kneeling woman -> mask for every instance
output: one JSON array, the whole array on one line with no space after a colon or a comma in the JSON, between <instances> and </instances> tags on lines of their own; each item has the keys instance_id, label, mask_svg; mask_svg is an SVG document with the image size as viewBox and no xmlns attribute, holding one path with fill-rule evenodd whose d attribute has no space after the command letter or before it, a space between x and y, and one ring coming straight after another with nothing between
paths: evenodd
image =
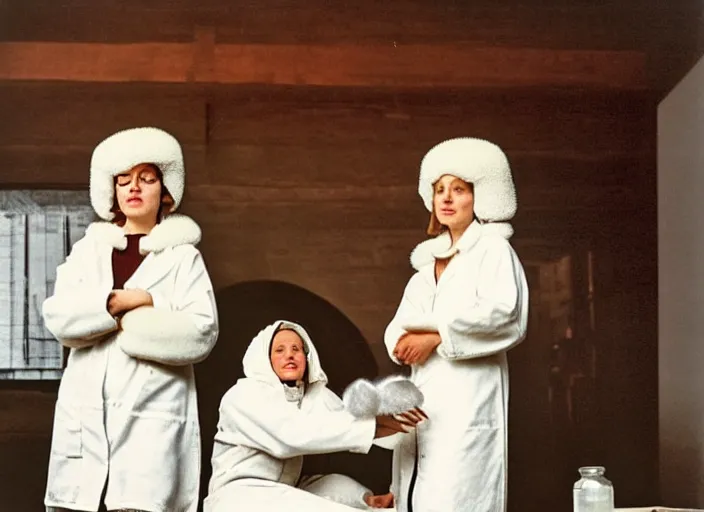
<instances>
[{"instance_id":1,"label":"kneeling woman","mask_svg":"<svg viewBox=\"0 0 704 512\"><path fill-rule=\"evenodd\" d=\"M253 339L243 359L245 377L237 382L223 397L220 407L220 418L214 444L212 463L213 471L204 508L205 512L219 512L241 510L266 510L270 512L350 512L356 508L366 508L374 497L364 496L365 489L351 479L338 475L302 480L301 471L304 455L348 451L367 454L374 439L405 431L418 423L420 416L409 413L404 415L405 421L385 416L369 419L357 419L343 409L343 403L327 386L327 377L322 368L315 348L308 334L300 325L285 321L278 321L264 329Z\"/></svg>"}]
</instances>

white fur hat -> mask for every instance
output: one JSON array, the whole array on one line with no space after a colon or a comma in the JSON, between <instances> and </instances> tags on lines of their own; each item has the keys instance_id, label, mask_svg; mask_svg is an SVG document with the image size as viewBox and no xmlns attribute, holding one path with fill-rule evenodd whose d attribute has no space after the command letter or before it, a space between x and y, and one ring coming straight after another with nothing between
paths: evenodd
<instances>
[{"instance_id":1,"label":"white fur hat","mask_svg":"<svg viewBox=\"0 0 704 512\"><path fill-rule=\"evenodd\" d=\"M90 173L90 197L93 208L100 217L110 221L115 216L111 211L114 199L114 176L126 171L139 164L150 163L158 166L163 175L163 182L174 200L173 212L179 205L183 196L185 180L185 170L182 149L176 138L161 129L150 127L140 127L117 132L104 140L96 147L92 155Z\"/></svg>"},{"instance_id":2,"label":"white fur hat","mask_svg":"<svg viewBox=\"0 0 704 512\"><path fill-rule=\"evenodd\" d=\"M428 211L432 211L433 185L443 175L450 174L474 185L474 212L481 221L490 222L508 221L515 215L517 208L516 194L507 157L497 145L482 139L463 137L447 140L438 144L428 151L421 163L418 191Z\"/></svg>"}]
</instances>

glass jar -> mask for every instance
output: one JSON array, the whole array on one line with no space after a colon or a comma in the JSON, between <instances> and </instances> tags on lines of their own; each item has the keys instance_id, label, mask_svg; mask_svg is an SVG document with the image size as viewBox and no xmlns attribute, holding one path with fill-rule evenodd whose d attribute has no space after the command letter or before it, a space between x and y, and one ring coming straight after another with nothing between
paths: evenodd
<instances>
[{"instance_id":1,"label":"glass jar","mask_svg":"<svg viewBox=\"0 0 704 512\"><path fill-rule=\"evenodd\" d=\"M605 478L605 468L601 466L587 466L579 468L579 472L581 477L574 485L573 490L573 502L574 512L614 512L614 490L611 482Z\"/></svg>"}]
</instances>

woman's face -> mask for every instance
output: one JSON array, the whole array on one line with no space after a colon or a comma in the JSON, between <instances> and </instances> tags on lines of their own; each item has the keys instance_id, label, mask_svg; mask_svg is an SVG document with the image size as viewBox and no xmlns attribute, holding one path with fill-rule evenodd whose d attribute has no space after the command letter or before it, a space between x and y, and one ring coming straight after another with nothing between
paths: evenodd
<instances>
[{"instance_id":1,"label":"woman's face","mask_svg":"<svg viewBox=\"0 0 704 512\"><path fill-rule=\"evenodd\" d=\"M119 209L123 212L127 219L157 219L161 200L162 185L155 167L148 164L139 164L131 169L116 176L115 192Z\"/></svg>"},{"instance_id":2,"label":"woman's face","mask_svg":"<svg viewBox=\"0 0 704 512\"><path fill-rule=\"evenodd\" d=\"M304 375L306 367L306 357L302 340L297 333L291 330L281 330L275 334L271 346L271 352L270 357L272 368L281 381L298 381L302 379Z\"/></svg>"},{"instance_id":3,"label":"woman's face","mask_svg":"<svg viewBox=\"0 0 704 512\"><path fill-rule=\"evenodd\" d=\"M471 223L474 217L474 197L472 184L466 182L452 175L443 175L434 185L433 205L435 213L440 223L448 227L451 232L460 233L464 231Z\"/></svg>"}]
</instances>

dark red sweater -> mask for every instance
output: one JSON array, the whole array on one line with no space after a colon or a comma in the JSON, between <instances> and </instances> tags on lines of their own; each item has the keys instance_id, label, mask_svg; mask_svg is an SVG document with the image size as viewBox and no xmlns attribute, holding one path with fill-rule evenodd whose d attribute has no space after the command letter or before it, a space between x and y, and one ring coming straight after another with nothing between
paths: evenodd
<instances>
[{"instance_id":1,"label":"dark red sweater","mask_svg":"<svg viewBox=\"0 0 704 512\"><path fill-rule=\"evenodd\" d=\"M139 242L143 234L131 234L127 235L127 246L125 250L114 249L112 254L113 282L113 289L123 289L125 283L135 272L143 260L145 256L139 253Z\"/></svg>"}]
</instances>

